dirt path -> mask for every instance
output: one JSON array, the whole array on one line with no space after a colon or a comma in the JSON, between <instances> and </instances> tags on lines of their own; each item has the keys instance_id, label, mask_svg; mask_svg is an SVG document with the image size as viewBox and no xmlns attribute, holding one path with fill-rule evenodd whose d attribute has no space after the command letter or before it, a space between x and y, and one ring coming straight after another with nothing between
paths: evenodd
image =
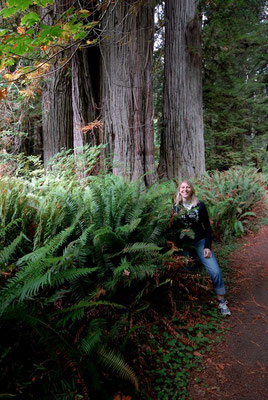
<instances>
[{"instance_id":1,"label":"dirt path","mask_svg":"<svg viewBox=\"0 0 268 400\"><path fill-rule=\"evenodd\" d=\"M228 333L224 335L225 341L215 346L211 353L206 356L204 360L205 369L200 373L194 374L189 385L189 400L201 400L205 399L212 400L222 399L243 400L268 400L268 376L267 372L268 364L268 226L262 226L256 234L251 234L242 239L242 246L230 255L230 267L234 270L235 276L234 284L228 295L229 304L232 315L228 320L224 319L222 323L223 328L229 328Z\"/></svg>"}]
</instances>

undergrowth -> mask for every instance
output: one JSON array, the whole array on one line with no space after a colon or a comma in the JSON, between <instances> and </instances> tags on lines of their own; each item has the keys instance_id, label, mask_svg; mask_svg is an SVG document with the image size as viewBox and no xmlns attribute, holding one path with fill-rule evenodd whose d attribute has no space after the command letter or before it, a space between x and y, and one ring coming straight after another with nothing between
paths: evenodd
<instances>
[{"instance_id":1,"label":"undergrowth","mask_svg":"<svg viewBox=\"0 0 268 400\"><path fill-rule=\"evenodd\" d=\"M209 345L205 335L218 329L215 306L211 300L211 288L209 278L199 271L188 273L184 269L189 259L176 254L176 246L166 244L166 239L178 233L168 227L176 186L171 182L157 184L146 190L140 182L128 183L122 178L107 174L87 177L86 182L77 175L65 174L61 159L60 175L50 175L28 179L5 177L0 180L0 291L1 335L0 382L2 391L21 399L86 399L94 398L111 400L118 393L128 393L132 399L186 399L188 374L191 368L198 368L204 352ZM233 169L229 172L207 175L197 183L199 195L208 205L216 237L221 240L234 235L238 236L244 232L252 206L263 195L262 182L254 170Z\"/></svg>"},{"instance_id":2,"label":"undergrowth","mask_svg":"<svg viewBox=\"0 0 268 400\"><path fill-rule=\"evenodd\" d=\"M178 329L181 333L176 336L172 335L166 331L161 332L158 326L154 326L149 344L153 350L149 349L146 354L151 359L150 368L147 373L155 384L152 392L148 395L144 395L144 398L162 400L189 400L187 387L190 373L193 369L200 371L202 368L202 359L206 351L209 351L215 340L210 337L212 333L217 332L219 341L222 332L219 326L219 317L215 308L210 309L210 316L206 315L208 310L204 307L197 322L189 316L186 322L179 319L173 319L174 327Z\"/></svg>"}]
</instances>

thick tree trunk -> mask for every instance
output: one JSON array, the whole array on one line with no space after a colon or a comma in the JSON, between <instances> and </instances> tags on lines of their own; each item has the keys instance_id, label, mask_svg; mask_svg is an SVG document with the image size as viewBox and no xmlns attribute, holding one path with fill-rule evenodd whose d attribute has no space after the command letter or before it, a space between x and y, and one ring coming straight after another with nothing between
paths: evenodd
<instances>
[{"instance_id":1,"label":"thick tree trunk","mask_svg":"<svg viewBox=\"0 0 268 400\"><path fill-rule=\"evenodd\" d=\"M201 176L205 170L203 127L202 96L201 57L201 22L197 12L197 0L166 0L165 58L164 106L164 125L161 136L160 159L160 164L159 168L160 176L164 176L169 179L173 178L177 179Z\"/></svg>"},{"instance_id":2,"label":"thick tree trunk","mask_svg":"<svg viewBox=\"0 0 268 400\"><path fill-rule=\"evenodd\" d=\"M103 40L101 44L102 66L102 111L104 123L105 138L109 146L109 152L112 156L113 166L113 173L117 175L121 174L131 179L135 180L146 174L144 182L150 186L156 179L156 175L154 163L153 109L152 86L152 61L153 39L153 13L154 9L151 1L142 1L138 2L132 0L128 1L119 1L116 6L111 6L103 25L105 29Z\"/></svg>"},{"instance_id":3,"label":"thick tree trunk","mask_svg":"<svg viewBox=\"0 0 268 400\"><path fill-rule=\"evenodd\" d=\"M68 149L73 147L73 117L72 104L71 81L70 71L68 65L62 65L62 60L57 60L50 71L50 75L46 79L44 83L44 88L42 98L42 122L43 144L43 155L45 167L49 159L63 148L67 148ZM48 25L52 24L54 19L60 15L69 5L62 0L56 0L53 5L42 10L41 15L45 15L43 21Z\"/></svg>"},{"instance_id":4,"label":"thick tree trunk","mask_svg":"<svg viewBox=\"0 0 268 400\"><path fill-rule=\"evenodd\" d=\"M68 149L73 147L73 115L72 106L71 83L70 74L66 68L63 68L56 64L54 74L46 81L46 88L43 93L42 104L42 115L43 137L43 144L44 164L46 166L49 159L63 148L67 148Z\"/></svg>"},{"instance_id":5,"label":"thick tree trunk","mask_svg":"<svg viewBox=\"0 0 268 400\"><path fill-rule=\"evenodd\" d=\"M100 51L98 45L91 45L90 47L77 49L75 54L72 59L72 91L73 113L74 137L74 150L77 151L77 147L83 146L88 143L92 145L97 145L102 142L101 131L100 129L86 129L87 126L100 117ZM89 11L88 23L96 21L100 18L99 2L96 0L81 0L76 6ZM90 40L96 39L96 32L91 32Z\"/></svg>"},{"instance_id":6,"label":"thick tree trunk","mask_svg":"<svg viewBox=\"0 0 268 400\"><path fill-rule=\"evenodd\" d=\"M93 47L88 49L77 50L77 51L72 59L72 92L73 116L74 149L89 143L93 145L97 145L101 142L100 131L95 129L93 130L83 130L84 127L98 118L100 111L98 106L99 100L99 52L97 48Z\"/></svg>"}]
</instances>

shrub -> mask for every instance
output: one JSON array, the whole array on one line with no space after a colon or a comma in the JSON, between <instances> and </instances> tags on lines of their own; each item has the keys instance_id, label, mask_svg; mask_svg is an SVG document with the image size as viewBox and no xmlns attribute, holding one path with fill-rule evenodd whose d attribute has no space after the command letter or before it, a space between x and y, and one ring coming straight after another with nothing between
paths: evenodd
<instances>
[{"instance_id":1,"label":"shrub","mask_svg":"<svg viewBox=\"0 0 268 400\"><path fill-rule=\"evenodd\" d=\"M102 370L109 368L119 375L126 378L138 387L136 376L117 350L122 327L129 329L129 315L137 309L148 306L146 296L158 286L153 276L157 270L161 271L165 257L160 246L163 242L163 233L169 219L170 207L169 185L164 185L145 190L140 183L127 183L120 177L106 175L92 178L90 185L84 189L78 186L54 185L50 178L39 187L37 181L31 184L22 181L5 179L2 183L4 198L1 209L2 228L19 223L19 233L12 239L1 242L1 261L2 267L0 311L5 328L12 326L12 333L22 331L24 340L33 340L36 345L29 349L29 364L25 370L17 369L13 379L18 382L24 395L32 396L37 380L45 392L50 391L53 382L55 394L63 390L60 381L74 369L76 377L73 383L76 393L82 391L85 396L88 390L98 393L102 391ZM19 363L13 350L5 353L9 346L8 340L1 345L4 352L3 370L10 371L8 365ZM33 365L42 365L48 357L53 361L58 379L52 379L52 369L32 371ZM13 382L7 379L3 372L0 385L7 391L14 390ZM82 385L84 375L92 376L90 383ZM35 374L34 384L25 380L27 375ZM59 372L64 359L67 363L67 371ZM26 345L15 339L14 348ZM38 340L42 345L41 349L37 344ZM72 390L67 384L66 391Z\"/></svg>"},{"instance_id":2,"label":"shrub","mask_svg":"<svg viewBox=\"0 0 268 400\"><path fill-rule=\"evenodd\" d=\"M261 199L264 194L262 176L253 168L234 167L227 171L222 172L216 171L210 174L206 174L200 179L196 181L197 185L197 195L206 202L213 227L214 234L218 240L230 238L232 235L239 236L244 233L244 226L247 222L247 217L255 214L250 211L257 201Z\"/></svg>"}]
</instances>

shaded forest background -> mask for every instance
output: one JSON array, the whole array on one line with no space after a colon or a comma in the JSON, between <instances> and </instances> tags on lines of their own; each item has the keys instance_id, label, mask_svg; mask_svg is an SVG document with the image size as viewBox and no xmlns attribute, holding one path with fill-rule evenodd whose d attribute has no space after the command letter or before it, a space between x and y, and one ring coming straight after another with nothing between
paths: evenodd
<instances>
[{"instance_id":1,"label":"shaded forest background","mask_svg":"<svg viewBox=\"0 0 268 400\"><path fill-rule=\"evenodd\" d=\"M179 6L177 2L169 0L165 2L146 1L115 2L97 1L75 3L19 1L10 0L6 9L2 3L1 20L1 141L1 173L10 173L38 162L36 155L46 165L51 157L63 149L74 149L75 153L83 152L81 146L106 144L100 155L100 167L135 179L146 173L145 182L150 185L159 177L173 178L197 176L207 170L219 169L224 170L234 165L250 165L262 170L267 162L267 55L266 48L267 26L266 1L205 1L198 3L189 0Z\"/></svg>"}]
</instances>

